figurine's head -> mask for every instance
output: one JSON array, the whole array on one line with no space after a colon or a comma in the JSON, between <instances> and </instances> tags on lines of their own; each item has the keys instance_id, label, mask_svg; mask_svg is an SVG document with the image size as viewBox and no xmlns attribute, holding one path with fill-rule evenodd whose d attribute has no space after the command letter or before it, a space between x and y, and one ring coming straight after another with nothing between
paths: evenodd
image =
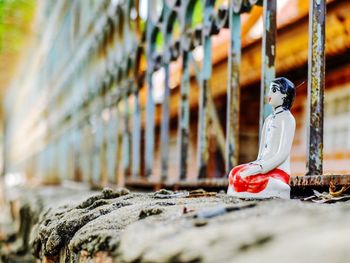
<instances>
[{"instance_id":1,"label":"figurine's head","mask_svg":"<svg viewBox=\"0 0 350 263\"><path fill-rule=\"evenodd\" d=\"M294 85L291 81L286 78L282 77L278 78L276 78L272 81L270 85L269 98L269 104L274 107L282 106L283 109L288 110L290 109L293 103L295 96L295 89Z\"/></svg>"}]
</instances>

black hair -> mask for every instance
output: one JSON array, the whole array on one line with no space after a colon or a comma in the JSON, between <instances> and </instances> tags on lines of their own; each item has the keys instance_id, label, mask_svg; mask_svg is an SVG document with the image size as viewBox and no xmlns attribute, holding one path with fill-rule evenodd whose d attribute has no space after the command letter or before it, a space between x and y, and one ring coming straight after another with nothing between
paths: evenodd
<instances>
[{"instance_id":1,"label":"black hair","mask_svg":"<svg viewBox=\"0 0 350 263\"><path fill-rule=\"evenodd\" d=\"M284 77L278 77L280 78L276 78L271 82L278 85L278 89L282 94L286 94L287 95L284 99L283 101L282 108L285 110L289 110L292 106L296 93L294 84L291 81Z\"/></svg>"}]
</instances>

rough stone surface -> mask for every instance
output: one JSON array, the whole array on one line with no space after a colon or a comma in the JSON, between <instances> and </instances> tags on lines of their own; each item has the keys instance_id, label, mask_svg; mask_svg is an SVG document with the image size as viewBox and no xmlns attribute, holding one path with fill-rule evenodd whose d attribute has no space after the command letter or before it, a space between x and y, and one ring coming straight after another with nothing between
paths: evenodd
<instances>
[{"instance_id":1,"label":"rough stone surface","mask_svg":"<svg viewBox=\"0 0 350 263\"><path fill-rule=\"evenodd\" d=\"M93 222L96 218L109 213L114 210L131 204L118 198L129 193L127 190L123 189L116 191L109 189L104 189L102 193L88 198L75 206L73 205L65 206L55 209L50 209L50 208L43 213L38 223L33 229L30 243L34 251L34 255L38 258L43 258L43 256L52 257L57 256L62 248L69 242L76 232L89 222Z\"/></svg>"},{"instance_id":2,"label":"rough stone surface","mask_svg":"<svg viewBox=\"0 0 350 263\"><path fill-rule=\"evenodd\" d=\"M350 231L348 224L350 217L350 202L327 204L318 204L296 200L280 200L276 199L261 201L235 199L224 194L218 194L207 197L192 198L192 194L167 191L160 191L156 193L129 193L126 189L118 190L105 189L102 193L86 193L79 198L71 198L76 194L66 195L65 202L56 203L49 205L49 201L42 202L42 211L35 226L31 230L31 238L28 246L37 258L54 262L118 262L226 262L348 262L350 258L348 246ZM169 198L158 198L164 196L168 194Z\"/></svg>"},{"instance_id":3,"label":"rough stone surface","mask_svg":"<svg viewBox=\"0 0 350 263\"><path fill-rule=\"evenodd\" d=\"M19 186L10 189L6 189L5 195L8 206L1 205L0 210L6 213L12 222L3 223L0 219L0 262L35 262L35 259L32 254L32 247L29 245L30 233L37 222L42 211L48 209L54 210L60 207L64 207L68 204L78 200L80 201L85 199L93 193L85 187L74 188L42 186L38 187ZM10 232L7 230L11 228Z\"/></svg>"}]
</instances>

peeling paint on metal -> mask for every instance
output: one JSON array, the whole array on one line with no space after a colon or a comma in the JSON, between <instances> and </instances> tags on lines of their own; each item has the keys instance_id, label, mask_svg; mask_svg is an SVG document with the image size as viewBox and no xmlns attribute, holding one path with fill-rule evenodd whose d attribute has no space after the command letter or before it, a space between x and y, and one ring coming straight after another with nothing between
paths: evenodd
<instances>
[{"instance_id":1,"label":"peeling paint on metal","mask_svg":"<svg viewBox=\"0 0 350 263\"><path fill-rule=\"evenodd\" d=\"M239 149L239 126L240 104L240 88L239 84L240 76L241 50L241 20L240 15L235 14L231 6L229 14L229 25L231 33L229 54L228 61L228 75L227 98L227 115L226 138L226 160L225 167L226 175L234 166L238 165Z\"/></svg>"},{"instance_id":2,"label":"peeling paint on metal","mask_svg":"<svg viewBox=\"0 0 350 263\"><path fill-rule=\"evenodd\" d=\"M308 83L308 121L309 123L307 131L307 154L308 158L307 165L307 175L320 175L323 171L323 102L324 90L325 68L325 58L324 54L325 44L325 11L326 7L325 0L318 1L310 1L309 22L309 34L310 38L309 45Z\"/></svg>"}]
</instances>

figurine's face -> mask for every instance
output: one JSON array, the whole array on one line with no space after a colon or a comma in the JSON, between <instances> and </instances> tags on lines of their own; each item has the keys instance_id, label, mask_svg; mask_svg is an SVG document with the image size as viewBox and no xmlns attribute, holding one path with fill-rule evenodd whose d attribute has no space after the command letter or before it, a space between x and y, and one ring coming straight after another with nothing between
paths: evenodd
<instances>
[{"instance_id":1,"label":"figurine's face","mask_svg":"<svg viewBox=\"0 0 350 263\"><path fill-rule=\"evenodd\" d=\"M279 106L283 104L283 100L286 96L286 94L282 94L280 91L279 85L275 83L272 82L270 85L270 88L268 96L269 98L269 104L274 107L275 107Z\"/></svg>"}]
</instances>

